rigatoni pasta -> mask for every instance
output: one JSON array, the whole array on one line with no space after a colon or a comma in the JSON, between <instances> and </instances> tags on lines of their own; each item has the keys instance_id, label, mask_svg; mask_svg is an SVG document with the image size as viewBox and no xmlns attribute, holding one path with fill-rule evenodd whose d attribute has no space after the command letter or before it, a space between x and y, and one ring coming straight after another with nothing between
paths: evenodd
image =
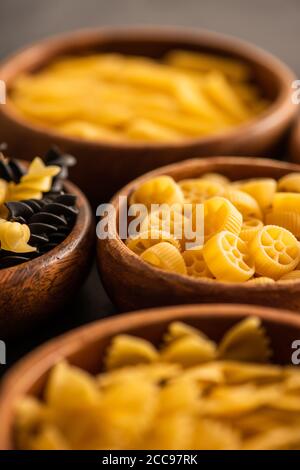
<instances>
[{"instance_id":1,"label":"rigatoni pasta","mask_svg":"<svg viewBox=\"0 0 300 470\"><path fill-rule=\"evenodd\" d=\"M10 94L10 98L16 109L27 119L33 123L44 126L68 136L94 141L101 140L116 142L126 141L137 142L166 142L179 141L186 138L202 137L220 132L225 132L255 117L269 105L259 87L255 84L252 70L247 64L237 59L210 54L184 51L170 51L160 59L109 53L61 57L38 72L19 77L14 83Z\"/></svg>"}]
</instances>

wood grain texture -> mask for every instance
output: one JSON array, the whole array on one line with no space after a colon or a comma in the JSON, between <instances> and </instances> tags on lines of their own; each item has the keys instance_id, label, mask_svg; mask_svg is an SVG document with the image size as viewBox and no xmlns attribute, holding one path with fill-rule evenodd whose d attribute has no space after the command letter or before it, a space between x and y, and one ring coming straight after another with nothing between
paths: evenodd
<instances>
[{"instance_id":1,"label":"wood grain texture","mask_svg":"<svg viewBox=\"0 0 300 470\"><path fill-rule=\"evenodd\" d=\"M270 284L266 286L238 283L213 282L167 272L153 267L143 261L124 244L120 238L116 228L115 221L112 217L109 222L114 228L111 239L97 240L98 250L97 256L99 269L104 286L113 303L122 311L166 305L175 305L193 303L211 303L215 302L234 303L246 303L285 308L300 311L300 280ZM206 159L192 159L155 170L132 182L124 188L114 197L112 201L116 208L117 218L119 213L119 207L118 200L119 196L129 196L142 181L158 175L170 175L176 180L198 177L207 172L219 172L233 180L255 177L272 177L277 179L290 172L300 171L300 166L265 159L234 157L213 157Z\"/></svg>"},{"instance_id":2,"label":"wood grain texture","mask_svg":"<svg viewBox=\"0 0 300 470\"><path fill-rule=\"evenodd\" d=\"M132 334L146 339L158 345L169 323L176 320L185 322L201 330L215 341L219 341L225 332L237 322L251 314L261 318L274 351L273 362L280 364L290 364L291 345L295 338L300 337L300 317L284 310L276 310L244 305L190 305L176 307L137 312L133 314L116 317L96 322L91 325L82 327L56 339L43 346L18 363L8 374L3 382L0 395L0 450L10 450L14 448L13 430L14 414L14 406L17 400L29 393L39 397L47 380L49 370L58 362L63 359L68 359L70 363L93 373L101 372L104 352L112 337L120 333Z\"/></svg>"},{"instance_id":3,"label":"wood grain texture","mask_svg":"<svg viewBox=\"0 0 300 470\"><path fill-rule=\"evenodd\" d=\"M62 243L42 256L16 266L0 270L0 333L1 339L10 339L30 331L30 328L46 318L60 308L76 291L81 285L88 273L91 261L91 257L94 244L94 226L88 201L79 189L69 182L65 182L65 191L77 195L77 205L79 212L74 226L71 232Z\"/></svg>"},{"instance_id":4,"label":"wood grain texture","mask_svg":"<svg viewBox=\"0 0 300 470\"><path fill-rule=\"evenodd\" d=\"M237 39L228 38L218 34L177 28L149 28L103 29L91 30L58 37L44 41L26 49L4 62L0 68L0 78L10 87L16 76L25 72L34 72L60 55L67 53L78 53L95 50L102 52L116 51L127 54L141 54L157 58L173 48L185 48L198 51L208 51L245 60L252 67L255 78L272 102L271 106L257 118L227 133L196 139L188 139L172 144L146 144L91 142L64 136L44 128L35 126L20 117L8 101L7 105L0 108L0 140L7 141L12 156L28 159L34 154L42 154L54 143L60 146L62 150L74 154L79 162L71 171L71 179L83 189L94 206L107 199L122 186L132 179L163 164L168 164L187 158L214 155L268 155L274 148L293 120L296 110L290 99L292 81L295 77L285 65L268 53ZM25 140L27 145L22 145Z\"/></svg>"}]
</instances>

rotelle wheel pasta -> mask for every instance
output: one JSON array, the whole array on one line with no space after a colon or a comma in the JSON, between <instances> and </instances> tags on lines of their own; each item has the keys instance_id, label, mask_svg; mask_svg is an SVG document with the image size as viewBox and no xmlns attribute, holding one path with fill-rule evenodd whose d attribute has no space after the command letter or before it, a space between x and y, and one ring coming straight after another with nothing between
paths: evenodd
<instances>
[{"instance_id":1,"label":"rotelle wheel pasta","mask_svg":"<svg viewBox=\"0 0 300 470\"><path fill-rule=\"evenodd\" d=\"M222 231L211 238L205 245L203 251L204 258L209 269L214 275L216 279L224 281L241 282L245 281L251 278L254 273L254 269L251 265L251 262L247 254L247 248L245 243L236 235L228 231Z\"/></svg>"},{"instance_id":2,"label":"rotelle wheel pasta","mask_svg":"<svg viewBox=\"0 0 300 470\"><path fill-rule=\"evenodd\" d=\"M94 375L64 361L58 363L50 371L42 394L36 397L30 395L19 398L16 404L13 424L15 447L21 450L130 450L134 449L199 450L257 449L264 450L300 450L300 386L300 372L296 366L281 366L270 362L273 348L260 318L249 316L243 320L234 323L217 342L193 326L177 321L170 323L155 344L144 338L121 333L111 339L103 355L103 364L99 364L100 374ZM75 420L81 426L74 426Z\"/></svg>"},{"instance_id":3,"label":"rotelle wheel pasta","mask_svg":"<svg viewBox=\"0 0 300 470\"><path fill-rule=\"evenodd\" d=\"M278 279L285 274L293 270L298 265L300 258L300 252L299 243L292 233L281 227L270 225L266 226L258 232L250 244L249 253L254 261L255 265L255 270L259 275L270 277L274 279Z\"/></svg>"},{"instance_id":4,"label":"rotelle wheel pasta","mask_svg":"<svg viewBox=\"0 0 300 470\"><path fill-rule=\"evenodd\" d=\"M248 282L250 286L264 286L283 279L298 279L297 273L291 274L295 270L299 270L300 262L300 194L297 190L298 173L289 174L277 181L272 178L261 177L231 182L227 176L212 172L193 178L186 178L177 182L169 176L156 177L141 184L132 194L130 202L143 202L149 210L153 203L159 203L159 207L146 215L141 223L141 231L149 236L149 240L141 242L139 236L127 240L127 246L140 255L148 249L150 250L143 259L159 268L160 263L154 255L158 241L174 245L167 249L173 251L180 263L166 265L162 269L188 275L201 280L232 282ZM160 231L164 235L157 236ZM151 231L154 234L151 241Z\"/></svg>"}]
</instances>

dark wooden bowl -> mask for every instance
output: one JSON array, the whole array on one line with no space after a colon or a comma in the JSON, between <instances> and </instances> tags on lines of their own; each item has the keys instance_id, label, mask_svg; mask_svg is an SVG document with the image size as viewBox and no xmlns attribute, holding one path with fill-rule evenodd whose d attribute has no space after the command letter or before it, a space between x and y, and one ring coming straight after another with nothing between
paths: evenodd
<instances>
[{"instance_id":1,"label":"dark wooden bowl","mask_svg":"<svg viewBox=\"0 0 300 470\"><path fill-rule=\"evenodd\" d=\"M122 311L176 304L223 302L236 303L247 303L300 310L300 280L285 282L277 282L266 286L243 283L228 283L217 281L201 280L168 272L155 268L143 261L125 245L119 236L113 216L110 214L109 224L114 228L111 234L111 238L97 241L98 247L97 260L103 283L112 301ZM113 198L112 202L116 208L117 219L119 212L118 196L129 196L136 187L143 181L155 176L164 174L172 176L177 181L182 179L196 177L208 172L219 172L233 180L255 177L271 177L277 179L290 172L300 171L300 166L266 159L231 157L213 157L206 159L194 159L164 167L149 173L132 182L124 188Z\"/></svg>"},{"instance_id":2,"label":"dark wooden bowl","mask_svg":"<svg viewBox=\"0 0 300 470\"><path fill-rule=\"evenodd\" d=\"M94 206L109 198L121 187L137 176L158 167L188 158L213 155L258 155L267 154L276 144L295 116L296 109L291 100L291 84L295 77L284 64L268 53L237 39L205 31L193 31L177 28L142 28L88 30L61 36L38 43L20 52L7 60L0 68L0 78L6 82L8 91L16 77L23 73L35 72L59 56L65 54L78 54L89 51L114 52L160 57L169 50L176 48L213 52L221 55L239 58L246 62L252 67L256 81L271 101L270 107L255 119L229 132L203 138L186 139L181 142L162 144L91 142L62 135L43 127L39 127L20 117L8 99L6 105L0 107L0 139L7 142L12 155L20 158L31 159L33 154L42 154L54 143L77 157L78 163L71 173L71 179L83 189Z\"/></svg>"},{"instance_id":3,"label":"dark wooden bowl","mask_svg":"<svg viewBox=\"0 0 300 470\"><path fill-rule=\"evenodd\" d=\"M292 161L296 163L300 163L300 118L299 116L294 125L291 132L291 133L289 145L289 153L291 156Z\"/></svg>"},{"instance_id":4,"label":"dark wooden bowl","mask_svg":"<svg viewBox=\"0 0 300 470\"><path fill-rule=\"evenodd\" d=\"M49 370L58 362L63 359L68 359L71 363L92 373L100 373L104 350L113 336L120 333L134 334L158 344L169 323L175 320L182 320L202 330L212 339L219 341L224 333L234 324L249 315L255 315L261 318L267 333L271 340L271 346L274 352L273 362L279 364L291 364L291 345L294 340L300 337L300 317L284 310L276 310L244 305L206 305L182 306L138 312L134 314L120 316L96 322L89 326L85 326L54 340L43 346L18 363L5 377L1 388L0 399L0 450L10 450L14 448L13 429L15 403L21 397L29 393L35 396L40 396L47 379Z\"/></svg>"},{"instance_id":5,"label":"dark wooden bowl","mask_svg":"<svg viewBox=\"0 0 300 470\"><path fill-rule=\"evenodd\" d=\"M94 244L94 226L90 206L82 192L73 184L69 182L65 182L66 191L76 195L79 212L76 222L71 232L63 242L53 249L45 254L32 260L13 267L0 269L0 339L13 338L27 331L35 324L46 318L57 310L73 295L80 286L88 272L91 260L92 251Z\"/></svg>"}]
</instances>

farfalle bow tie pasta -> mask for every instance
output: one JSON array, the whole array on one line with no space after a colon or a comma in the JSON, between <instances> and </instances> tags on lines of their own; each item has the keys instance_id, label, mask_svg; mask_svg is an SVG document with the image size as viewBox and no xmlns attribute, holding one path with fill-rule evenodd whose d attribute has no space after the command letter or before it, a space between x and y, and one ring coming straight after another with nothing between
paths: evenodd
<instances>
[{"instance_id":1,"label":"farfalle bow tie pasta","mask_svg":"<svg viewBox=\"0 0 300 470\"><path fill-rule=\"evenodd\" d=\"M145 217L141 224L143 235L148 234L149 241L137 244L139 237L129 238L126 242L129 247L145 261L160 269L209 280L240 282L249 282L253 285L262 285L281 280L285 281L299 278L300 264L300 175L296 173L286 175L278 181L265 177L231 182L226 176L215 173L209 173L201 176L176 182L169 176L157 177L142 184L131 194L130 203L138 202L150 208L152 203L165 205L161 208L157 208ZM188 225L203 232L203 244L187 249L184 227ZM196 208L202 203L203 213L201 225L196 226ZM150 235L155 229L155 237ZM171 259L171 263L165 261ZM189 211L185 210L188 205Z\"/></svg>"}]
</instances>

